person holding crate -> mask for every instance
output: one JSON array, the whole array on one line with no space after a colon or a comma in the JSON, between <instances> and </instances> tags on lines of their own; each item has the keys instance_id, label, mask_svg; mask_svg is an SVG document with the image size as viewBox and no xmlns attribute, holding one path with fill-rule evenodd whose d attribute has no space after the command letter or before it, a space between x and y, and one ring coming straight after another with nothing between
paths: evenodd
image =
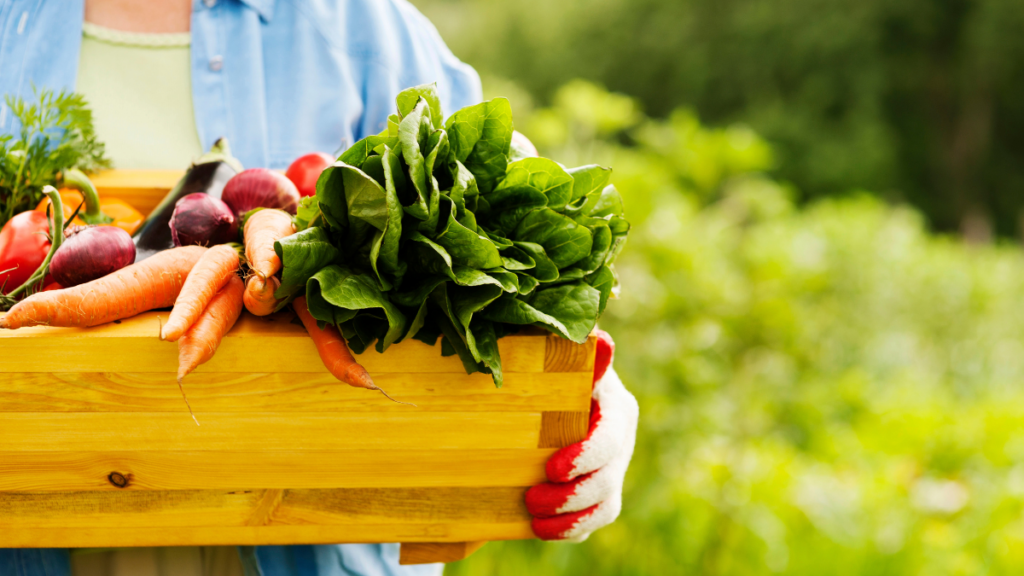
<instances>
[{"instance_id":1,"label":"person holding crate","mask_svg":"<svg viewBox=\"0 0 1024 576\"><path fill-rule=\"evenodd\" d=\"M295 157L313 150L337 151L384 128L395 97L403 88L436 81L444 110L455 110L482 100L480 81L474 70L454 57L429 21L404 0L60 0L9 0L0 6L0 92L30 99L35 88L69 89L83 93L93 109L96 129L116 167L143 169L180 168L222 136L229 138L235 155L245 166L284 169ZM397 545L341 545L337 546L272 546L233 548L136 549L76 554L54 549L0 549L0 573L4 576L208 575L259 574L264 576L417 575L440 574L442 565L399 566ZM634 447L638 405L611 367L613 344L607 333L599 333L590 427L587 440L560 450L547 463L548 482L528 490L525 500L538 538L579 541L619 516L623 479ZM18 130L6 105L0 102L0 135ZM532 146L517 132L520 145Z\"/></svg>"}]
</instances>

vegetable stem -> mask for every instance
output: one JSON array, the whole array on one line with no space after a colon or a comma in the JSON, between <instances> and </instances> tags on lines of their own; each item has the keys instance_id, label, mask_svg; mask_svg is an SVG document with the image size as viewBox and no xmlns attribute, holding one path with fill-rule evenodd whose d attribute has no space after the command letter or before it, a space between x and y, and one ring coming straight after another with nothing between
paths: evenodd
<instances>
[{"instance_id":1,"label":"vegetable stem","mask_svg":"<svg viewBox=\"0 0 1024 576\"><path fill-rule=\"evenodd\" d=\"M64 238L64 215L62 202L58 190L52 186L46 185L43 189L43 193L50 198L52 209L50 213L50 224L51 246L46 258L27 281L6 296L13 299L13 298L30 289L45 278L52 258L61 245Z\"/></svg>"},{"instance_id":2,"label":"vegetable stem","mask_svg":"<svg viewBox=\"0 0 1024 576\"><path fill-rule=\"evenodd\" d=\"M85 213L80 215L81 219L90 225L107 224L114 220L102 212L98 193L95 187L89 178L82 171L72 168L62 170L62 181L65 186L79 191L82 193L85 203Z\"/></svg>"}]
</instances>

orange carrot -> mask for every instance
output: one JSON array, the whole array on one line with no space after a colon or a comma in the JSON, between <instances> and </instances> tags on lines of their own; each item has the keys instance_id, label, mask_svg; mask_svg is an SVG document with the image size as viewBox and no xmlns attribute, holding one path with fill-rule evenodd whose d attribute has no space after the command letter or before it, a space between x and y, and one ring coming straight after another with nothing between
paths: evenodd
<instances>
[{"instance_id":1,"label":"orange carrot","mask_svg":"<svg viewBox=\"0 0 1024 576\"><path fill-rule=\"evenodd\" d=\"M364 367L357 363L348 348L342 336L334 326L328 325L323 329L319 328L316 321L308 311L306 299L300 296L293 301L295 311L313 340L321 359L331 374L340 380L353 386L375 390L379 390Z\"/></svg>"},{"instance_id":2,"label":"orange carrot","mask_svg":"<svg viewBox=\"0 0 1024 576\"><path fill-rule=\"evenodd\" d=\"M280 280L271 275L267 281L265 281L257 275L253 275L247 280L243 297L243 301L246 309L251 313L257 316L265 316L273 313L281 302L274 297L274 293L280 285Z\"/></svg>"},{"instance_id":3,"label":"orange carrot","mask_svg":"<svg viewBox=\"0 0 1024 576\"><path fill-rule=\"evenodd\" d=\"M238 252L229 245L218 245L209 249L198 261L186 279L176 300L167 322L161 329L161 340L176 341L200 316L210 302L235 274L240 264Z\"/></svg>"},{"instance_id":4,"label":"orange carrot","mask_svg":"<svg viewBox=\"0 0 1024 576\"><path fill-rule=\"evenodd\" d=\"M294 233L295 229L290 214L278 209L263 209L250 216L244 227L245 251L249 266L259 276L265 279L277 273L281 267L281 261L274 249L275 242Z\"/></svg>"},{"instance_id":5,"label":"orange carrot","mask_svg":"<svg viewBox=\"0 0 1024 576\"><path fill-rule=\"evenodd\" d=\"M71 327L88 327L134 316L144 311L172 306L192 268L208 249L197 246L187 246L167 250L101 278L70 288L36 293L15 305L0 321L0 328L13 329L37 325Z\"/></svg>"},{"instance_id":6,"label":"orange carrot","mask_svg":"<svg viewBox=\"0 0 1024 576\"><path fill-rule=\"evenodd\" d=\"M178 341L179 358L178 383L188 374L200 365L212 358L223 337L235 324L242 310L242 294L245 286L237 275L231 275L227 283L210 301L207 307Z\"/></svg>"},{"instance_id":7,"label":"orange carrot","mask_svg":"<svg viewBox=\"0 0 1024 576\"><path fill-rule=\"evenodd\" d=\"M233 327L242 310L241 295L244 288L241 279L235 275L231 275L227 284L212 299L207 307L193 324L178 341L179 363L177 382L183 398L195 423L199 426L198 420L193 412L185 394L182 383L183 378L201 364L209 360L214 354L225 334Z\"/></svg>"}]
</instances>

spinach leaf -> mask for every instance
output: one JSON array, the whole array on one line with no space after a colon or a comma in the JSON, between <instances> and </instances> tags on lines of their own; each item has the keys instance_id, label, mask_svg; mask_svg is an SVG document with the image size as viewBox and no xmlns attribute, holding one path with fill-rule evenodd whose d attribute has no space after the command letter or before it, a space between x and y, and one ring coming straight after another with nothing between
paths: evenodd
<instances>
[{"instance_id":1,"label":"spinach leaf","mask_svg":"<svg viewBox=\"0 0 1024 576\"><path fill-rule=\"evenodd\" d=\"M527 214L519 224L513 234L515 240L526 241L541 245L548 256L558 269L564 268L586 257L592 249L593 239L592 233L585 227L578 224L570 218L545 207Z\"/></svg>"},{"instance_id":2,"label":"spinach leaf","mask_svg":"<svg viewBox=\"0 0 1024 576\"><path fill-rule=\"evenodd\" d=\"M566 329L568 338L576 342L583 343L596 324L600 302L601 294L598 289L584 282L577 282L539 290L532 298L531 305L538 310L558 320Z\"/></svg>"},{"instance_id":3,"label":"spinach leaf","mask_svg":"<svg viewBox=\"0 0 1024 576\"><path fill-rule=\"evenodd\" d=\"M301 231L275 242L274 248L283 265L281 285L275 292L275 298L283 299L303 290L308 279L325 266L335 261L339 255L339 251L333 244L326 230L321 227L313 227Z\"/></svg>"},{"instance_id":4,"label":"spinach leaf","mask_svg":"<svg viewBox=\"0 0 1024 576\"><path fill-rule=\"evenodd\" d=\"M378 348L381 352L404 335L407 322L405 315L391 303L377 285L376 279L365 273L358 273L342 265L332 264L322 269L311 277L307 285L307 301L323 302L339 309L342 314L367 310L380 309L386 316L388 327L382 339L378 343ZM310 312L317 320L336 323L343 322L333 315L320 317L310 306Z\"/></svg>"},{"instance_id":5,"label":"spinach leaf","mask_svg":"<svg viewBox=\"0 0 1024 576\"><path fill-rule=\"evenodd\" d=\"M446 249L451 254L453 263L481 269L493 268L502 266L502 260L497 248L491 240L472 231L460 224L453 214L455 207L451 200L445 197L442 201L441 213L442 218L438 225L439 229L435 241Z\"/></svg>"},{"instance_id":6,"label":"spinach leaf","mask_svg":"<svg viewBox=\"0 0 1024 576\"><path fill-rule=\"evenodd\" d=\"M526 187L539 192L545 196L547 206L555 210L562 210L573 197L574 179L567 171L554 161L544 158L526 158L509 164L504 179L496 189ZM489 198L493 207L494 201Z\"/></svg>"},{"instance_id":7,"label":"spinach leaf","mask_svg":"<svg viewBox=\"0 0 1024 576\"><path fill-rule=\"evenodd\" d=\"M513 128L511 108L509 101L503 98L496 99L464 108L458 111L448 118L445 127L449 135L454 159L464 164L476 177L478 186L481 192L490 192L504 175L507 167Z\"/></svg>"},{"instance_id":8,"label":"spinach leaf","mask_svg":"<svg viewBox=\"0 0 1024 576\"><path fill-rule=\"evenodd\" d=\"M387 210L387 218L384 228L379 230L375 235L370 254L370 262L382 289L387 290L391 288L392 282L385 278L384 273L389 274L399 284L408 266L399 256L403 210L397 195L396 182L400 182L401 168L400 160L389 148L385 147L382 164L386 184L385 191L385 203Z\"/></svg>"},{"instance_id":9,"label":"spinach leaf","mask_svg":"<svg viewBox=\"0 0 1024 576\"><path fill-rule=\"evenodd\" d=\"M396 99L396 102L399 114L403 118L412 112L420 99L422 99L427 103L430 121L433 126L438 127L442 126L443 118L440 101L436 88L436 83L430 83L406 89L399 93Z\"/></svg>"},{"instance_id":10,"label":"spinach leaf","mask_svg":"<svg viewBox=\"0 0 1024 576\"><path fill-rule=\"evenodd\" d=\"M586 277L586 282L599 291L600 297L598 311L598 315L603 313L616 282L614 274L608 266L603 266L592 274Z\"/></svg>"},{"instance_id":11,"label":"spinach leaf","mask_svg":"<svg viewBox=\"0 0 1024 576\"><path fill-rule=\"evenodd\" d=\"M587 165L570 169L568 171L574 182L570 201L575 201L579 199L590 195L604 188L610 179L611 174L611 170L597 165Z\"/></svg>"},{"instance_id":12,"label":"spinach leaf","mask_svg":"<svg viewBox=\"0 0 1024 576\"><path fill-rule=\"evenodd\" d=\"M430 189L423 148L428 144L428 138L434 130L430 122L427 100L420 98L413 110L403 117L399 125L399 133L398 138L401 145L401 151L409 172L409 178L416 193L412 203L404 208L408 213L421 220L426 219L428 215L427 205Z\"/></svg>"}]
</instances>

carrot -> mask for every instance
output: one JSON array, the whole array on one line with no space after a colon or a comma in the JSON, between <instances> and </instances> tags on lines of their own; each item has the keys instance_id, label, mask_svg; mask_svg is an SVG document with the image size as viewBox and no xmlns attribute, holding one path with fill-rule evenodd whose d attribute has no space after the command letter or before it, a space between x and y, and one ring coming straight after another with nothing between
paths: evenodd
<instances>
[{"instance_id":1,"label":"carrot","mask_svg":"<svg viewBox=\"0 0 1024 576\"><path fill-rule=\"evenodd\" d=\"M379 390L364 367L356 362L337 328L329 324L323 329L319 328L316 321L308 311L306 299L300 296L293 301L294 309L313 340L321 359L331 374L340 380L353 386L365 388L372 390Z\"/></svg>"},{"instance_id":2,"label":"carrot","mask_svg":"<svg viewBox=\"0 0 1024 576\"><path fill-rule=\"evenodd\" d=\"M227 283L210 301L206 308L187 331L178 339L179 365L177 376L177 382L183 398L195 423L199 425L185 394L182 383L184 377L213 356L225 334L234 326L242 310L242 293L244 288L242 280L236 275L230 275Z\"/></svg>"},{"instance_id":3,"label":"carrot","mask_svg":"<svg viewBox=\"0 0 1024 576\"><path fill-rule=\"evenodd\" d=\"M238 276L232 275L225 286L214 295L206 308L187 331L178 339L179 365L177 378L179 385L185 376L210 359L217 349L223 337L235 324L242 310L242 296L245 285Z\"/></svg>"},{"instance_id":4,"label":"carrot","mask_svg":"<svg viewBox=\"0 0 1024 576\"><path fill-rule=\"evenodd\" d=\"M235 276L240 264L238 252L228 245L219 245L211 248L200 258L186 279L176 300L167 322L161 329L161 340L176 341L200 316L214 297Z\"/></svg>"},{"instance_id":5,"label":"carrot","mask_svg":"<svg viewBox=\"0 0 1024 576\"><path fill-rule=\"evenodd\" d=\"M274 293L280 285L280 280L271 275L267 281L265 281L257 275L253 275L247 280L243 297L243 301L246 309L251 313L257 316L265 316L273 313L281 302L274 297Z\"/></svg>"},{"instance_id":6,"label":"carrot","mask_svg":"<svg viewBox=\"0 0 1024 576\"><path fill-rule=\"evenodd\" d=\"M197 245L170 249L96 280L65 289L37 293L16 304L0 321L0 328L13 329L38 325L68 327L88 327L134 316L144 311L172 306L192 268L208 249Z\"/></svg>"},{"instance_id":7,"label":"carrot","mask_svg":"<svg viewBox=\"0 0 1024 576\"><path fill-rule=\"evenodd\" d=\"M245 253L249 265L257 275L264 279L274 275L281 269L281 261L274 249L275 242L294 233L295 229L290 214L278 209L263 209L250 216L244 227Z\"/></svg>"}]
</instances>

